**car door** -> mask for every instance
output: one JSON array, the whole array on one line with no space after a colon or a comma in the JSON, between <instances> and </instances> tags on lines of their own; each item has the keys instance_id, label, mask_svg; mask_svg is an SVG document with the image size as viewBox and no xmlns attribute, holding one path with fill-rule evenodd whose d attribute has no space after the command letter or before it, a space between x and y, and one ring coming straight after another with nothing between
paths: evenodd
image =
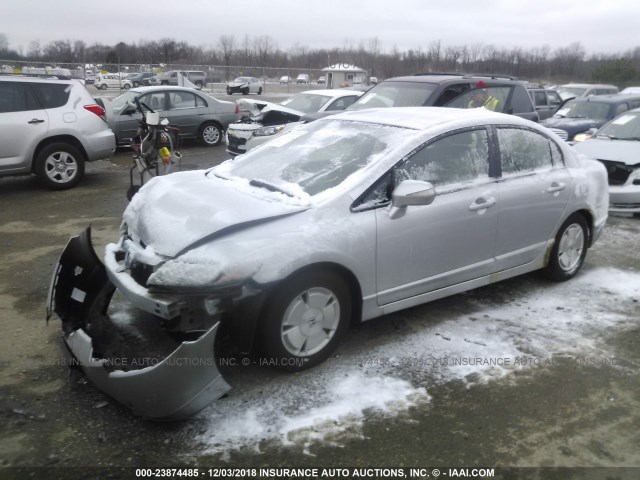
<instances>
[{"instance_id":1,"label":"car door","mask_svg":"<svg viewBox=\"0 0 640 480\"><path fill-rule=\"evenodd\" d=\"M180 135L186 137L193 137L197 135L200 125L204 122L207 111L207 106L203 99L194 93L186 91L172 91L168 93L169 99L169 108L166 112L166 117L169 119L170 125L180 128Z\"/></svg>"},{"instance_id":2,"label":"car door","mask_svg":"<svg viewBox=\"0 0 640 480\"><path fill-rule=\"evenodd\" d=\"M49 128L49 118L47 112L42 108L26 82L0 82L0 171L5 172L22 171L30 169L33 151L34 147L46 136Z\"/></svg>"},{"instance_id":3,"label":"car door","mask_svg":"<svg viewBox=\"0 0 640 480\"><path fill-rule=\"evenodd\" d=\"M496 258L498 269L503 270L520 266L533 261L545 253L548 240L554 237L556 231L559 226L571 195L573 183L570 173L564 164L561 151L554 141L537 131L530 130L524 127L498 127L496 131L498 148L501 161L501 179L499 183L498 233L496 248Z\"/></svg>"},{"instance_id":4,"label":"car door","mask_svg":"<svg viewBox=\"0 0 640 480\"><path fill-rule=\"evenodd\" d=\"M392 216L389 209L380 208L376 211L377 227L377 244L376 251L378 304L384 305L492 273L497 220L497 191L496 180L488 175L490 152L487 129L482 128L460 131L438 138L419 149L397 165L390 174L395 186L403 180L419 180L431 182L435 187L437 196L431 205L409 206L400 217Z\"/></svg>"},{"instance_id":5,"label":"car door","mask_svg":"<svg viewBox=\"0 0 640 480\"><path fill-rule=\"evenodd\" d=\"M124 112L118 115L116 125L114 132L116 134L119 143L128 143L135 137L139 126L139 122L142 116L137 110L129 109L125 109ZM140 102L157 112L161 112L161 117L165 117L165 91L160 91L144 94L139 97Z\"/></svg>"}]
</instances>

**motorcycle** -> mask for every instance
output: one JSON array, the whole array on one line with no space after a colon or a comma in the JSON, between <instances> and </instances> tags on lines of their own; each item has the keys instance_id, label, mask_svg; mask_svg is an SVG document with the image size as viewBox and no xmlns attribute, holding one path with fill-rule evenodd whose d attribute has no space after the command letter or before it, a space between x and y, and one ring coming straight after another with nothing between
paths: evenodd
<instances>
[{"instance_id":1,"label":"motorcycle","mask_svg":"<svg viewBox=\"0 0 640 480\"><path fill-rule=\"evenodd\" d=\"M137 133L132 146L134 152L133 159L134 164L130 170L130 186L127 192L127 197L130 201L140 188L153 177L170 173L177 163L180 169L182 156L177 149L179 140L179 128L169 126L168 118L161 119L160 114L135 97L135 107L142 115ZM138 174L134 179L136 170Z\"/></svg>"}]
</instances>

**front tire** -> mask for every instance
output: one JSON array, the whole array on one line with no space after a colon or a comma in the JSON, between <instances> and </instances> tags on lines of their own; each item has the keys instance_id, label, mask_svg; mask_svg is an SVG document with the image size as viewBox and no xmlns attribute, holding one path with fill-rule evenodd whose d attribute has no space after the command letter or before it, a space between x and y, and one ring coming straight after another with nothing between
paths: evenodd
<instances>
[{"instance_id":1,"label":"front tire","mask_svg":"<svg viewBox=\"0 0 640 480\"><path fill-rule=\"evenodd\" d=\"M276 365L279 369L289 371L300 371L314 366L326 360L336 348L347 329L351 316L351 298L348 286L342 277L330 271L309 271L293 277L277 288L267 305L263 323L261 327L263 352L267 355L270 364Z\"/></svg>"},{"instance_id":2,"label":"front tire","mask_svg":"<svg viewBox=\"0 0 640 480\"><path fill-rule=\"evenodd\" d=\"M199 139L202 144L209 147L216 146L220 144L222 140L222 130L217 124L213 123L206 123L200 128L199 135Z\"/></svg>"},{"instance_id":3,"label":"front tire","mask_svg":"<svg viewBox=\"0 0 640 480\"><path fill-rule=\"evenodd\" d=\"M587 252L589 233L589 228L583 215L577 213L570 216L563 224L558 231L548 264L544 271L545 276L554 281L565 281L575 276L582 266Z\"/></svg>"},{"instance_id":4,"label":"front tire","mask_svg":"<svg viewBox=\"0 0 640 480\"><path fill-rule=\"evenodd\" d=\"M242 94L244 95L248 95L249 93L249 89L247 88L243 89L242 90Z\"/></svg>"},{"instance_id":5,"label":"front tire","mask_svg":"<svg viewBox=\"0 0 640 480\"><path fill-rule=\"evenodd\" d=\"M103 84L98 87L102 90L107 90L108 87L107 84Z\"/></svg>"},{"instance_id":6,"label":"front tire","mask_svg":"<svg viewBox=\"0 0 640 480\"><path fill-rule=\"evenodd\" d=\"M84 175L84 159L82 153L75 147L69 144L60 142L61 143L53 143L43 148L38 154L35 161L35 172L39 182L44 186L54 190L61 190L73 188L80 182Z\"/></svg>"}]
</instances>

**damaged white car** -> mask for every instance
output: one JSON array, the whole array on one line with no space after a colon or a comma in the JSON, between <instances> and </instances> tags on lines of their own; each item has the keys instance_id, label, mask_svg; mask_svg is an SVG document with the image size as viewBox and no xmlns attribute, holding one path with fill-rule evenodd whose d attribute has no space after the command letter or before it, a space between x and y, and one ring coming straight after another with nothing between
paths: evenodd
<instances>
[{"instance_id":1,"label":"damaged white car","mask_svg":"<svg viewBox=\"0 0 640 480\"><path fill-rule=\"evenodd\" d=\"M93 251L89 230L71 239L54 271L48 302L48 315L57 314L62 320L65 343L85 373L100 389L145 417L174 420L192 415L231 389L216 367L214 339L221 324L242 352L258 351L286 370L298 370L316 365L331 355L351 322L359 322L538 269L555 281L570 279L581 269L588 248L598 239L608 216L607 174L601 163L582 157L548 130L518 117L485 111L419 107L349 112L305 124L258 149L206 171L183 172L155 178L141 189L125 211L120 240L106 247L103 265ZM151 365L118 365L111 361L121 319L109 313L114 290L131 308L146 314L153 331L146 343L162 351ZM128 347L135 353L144 346L142 334Z\"/></svg>"},{"instance_id":2,"label":"damaged white car","mask_svg":"<svg viewBox=\"0 0 640 480\"><path fill-rule=\"evenodd\" d=\"M243 154L251 149L263 144L292 129L302 122L305 114L321 112L344 110L358 99L365 92L347 89L338 89L336 90L313 90L300 93L289 98L278 104L264 101L246 100L240 100L236 102L240 111L246 113L240 120L229 125L226 135L227 152L233 155Z\"/></svg>"}]
</instances>

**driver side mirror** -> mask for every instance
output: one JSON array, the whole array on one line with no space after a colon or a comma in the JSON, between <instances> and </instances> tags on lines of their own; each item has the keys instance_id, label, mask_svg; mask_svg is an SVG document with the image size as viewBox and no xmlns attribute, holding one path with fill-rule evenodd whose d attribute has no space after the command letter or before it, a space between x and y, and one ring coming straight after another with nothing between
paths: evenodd
<instances>
[{"instance_id":1,"label":"driver side mirror","mask_svg":"<svg viewBox=\"0 0 640 480\"><path fill-rule=\"evenodd\" d=\"M392 200L390 212L390 218L394 219L399 218L404 215L407 206L414 206L429 205L435 200L436 194L435 187L430 182L414 180L405 180L398 185L394 190L392 194Z\"/></svg>"}]
</instances>

